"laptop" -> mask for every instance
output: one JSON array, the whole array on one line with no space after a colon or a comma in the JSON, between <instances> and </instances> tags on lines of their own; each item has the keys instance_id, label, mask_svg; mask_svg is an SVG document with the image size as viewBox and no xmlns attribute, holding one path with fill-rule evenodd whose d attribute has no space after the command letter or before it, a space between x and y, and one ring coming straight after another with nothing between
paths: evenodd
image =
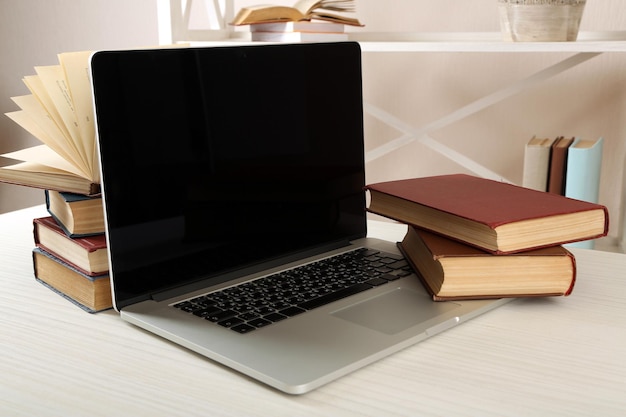
<instances>
[{"instance_id":1,"label":"laptop","mask_svg":"<svg viewBox=\"0 0 626 417\"><path fill-rule=\"evenodd\" d=\"M432 302L398 250L396 243L367 238L361 56L358 43L256 45L96 52L90 61L114 306L122 319L290 395L305 393L491 309L505 301Z\"/></svg>"}]
</instances>

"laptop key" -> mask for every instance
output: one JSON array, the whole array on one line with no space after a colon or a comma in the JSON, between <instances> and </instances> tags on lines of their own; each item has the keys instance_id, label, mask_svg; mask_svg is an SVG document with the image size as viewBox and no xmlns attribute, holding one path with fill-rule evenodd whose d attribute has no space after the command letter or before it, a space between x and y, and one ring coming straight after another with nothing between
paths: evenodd
<instances>
[{"instance_id":1,"label":"laptop key","mask_svg":"<svg viewBox=\"0 0 626 417\"><path fill-rule=\"evenodd\" d=\"M387 266L392 269L401 269L407 267L408 267L408 263L404 260L399 260L401 261L397 261L391 264L388 264Z\"/></svg>"},{"instance_id":2,"label":"laptop key","mask_svg":"<svg viewBox=\"0 0 626 417\"><path fill-rule=\"evenodd\" d=\"M237 314L235 311L231 310L224 310L222 311L216 312L212 314L205 316L205 319L210 321L213 322L218 322L228 318L236 315Z\"/></svg>"},{"instance_id":3,"label":"laptop key","mask_svg":"<svg viewBox=\"0 0 626 417\"><path fill-rule=\"evenodd\" d=\"M237 317L233 317L217 322L217 324L221 325L221 326L229 328L230 327L243 323L243 320Z\"/></svg>"},{"instance_id":4,"label":"laptop key","mask_svg":"<svg viewBox=\"0 0 626 417\"><path fill-rule=\"evenodd\" d=\"M306 311L305 309L294 306L292 306L279 311L279 313L284 315L290 317L300 314Z\"/></svg>"},{"instance_id":5,"label":"laptop key","mask_svg":"<svg viewBox=\"0 0 626 417\"><path fill-rule=\"evenodd\" d=\"M359 283L351 286L325 295L299 304L299 308L300 307L304 309L309 310L325 305L332 302L361 292L370 289L374 287L370 285L365 283Z\"/></svg>"},{"instance_id":6,"label":"laptop key","mask_svg":"<svg viewBox=\"0 0 626 417\"><path fill-rule=\"evenodd\" d=\"M253 326L257 328L260 328L268 325L272 323L271 321L263 319L264 318L259 318L248 322L248 324Z\"/></svg>"},{"instance_id":7,"label":"laptop key","mask_svg":"<svg viewBox=\"0 0 626 417\"><path fill-rule=\"evenodd\" d=\"M233 330L239 333L244 334L248 333L256 329L256 328L252 326L245 323L243 323L238 325L231 327L231 330Z\"/></svg>"},{"instance_id":8,"label":"laptop key","mask_svg":"<svg viewBox=\"0 0 626 417\"><path fill-rule=\"evenodd\" d=\"M271 313L267 315L263 318L272 322L277 322L285 319L288 318L287 316L279 313Z\"/></svg>"},{"instance_id":9,"label":"laptop key","mask_svg":"<svg viewBox=\"0 0 626 417\"><path fill-rule=\"evenodd\" d=\"M182 302L175 305L174 307L186 312L191 313L199 308L198 306L192 303L187 301L188 302Z\"/></svg>"},{"instance_id":10,"label":"laptop key","mask_svg":"<svg viewBox=\"0 0 626 417\"><path fill-rule=\"evenodd\" d=\"M380 278L382 278L388 281L393 281L401 278L402 277L400 274L388 273L386 274L385 274Z\"/></svg>"},{"instance_id":11,"label":"laptop key","mask_svg":"<svg viewBox=\"0 0 626 417\"><path fill-rule=\"evenodd\" d=\"M373 278L365 282L365 283L373 286L379 286L388 283L389 281L385 279L381 278Z\"/></svg>"},{"instance_id":12,"label":"laptop key","mask_svg":"<svg viewBox=\"0 0 626 417\"><path fill-rule=\"evenodd\" d=\"M238 317L245 321L251 320L259 317L259 315L257 313L249 312L248 313L240 314Z\"/></svg>"},{"instance_id":13,"label":"laptop key","mask_svg":"<svg viewBox=\"0 0 626 417\"><path fill-rule=\"evenodd\" d=\"M214 307L210 307L206 308L203 308L195 310L191 313L199 317L206 317L221 311L221 309Z\"/></svg>"}]
</instances>

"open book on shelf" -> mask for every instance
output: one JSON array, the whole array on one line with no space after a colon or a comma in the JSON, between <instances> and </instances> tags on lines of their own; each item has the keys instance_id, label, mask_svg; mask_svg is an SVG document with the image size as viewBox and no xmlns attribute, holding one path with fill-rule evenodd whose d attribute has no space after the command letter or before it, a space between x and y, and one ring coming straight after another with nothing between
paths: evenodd
<instances>
[{"instance_id":1,"label":"open book on shelf","mask_svg":"<svg viewBox=\"0 0 626 417\"><path fill-rule=\"evenodd\" d=\"M241 8L231 23L234 26L274 22L297 21L320 20L356 26L364 26L355 18L348 17L335 12L354 12L354 4L353 0L299 0L291 7L287 6L269 5L265 4L245 7Z\"/></svg>"},{"instance_id":2,"label":"open book on shelf","mask_svg":"<svg viewBox=\"0 0 626 417\"><path fill-rule=\"evenodd\" d=\"M90 81L88 74L88 66L90 51L59 53L59 65L35 67L36 75L25 76L23 80L32 94L12 98L20 109L6 115L43 143L41 145L8 153L0 156L20 161L15 164L0 168L0 181L46 189L53 189L91 195L99 193L99 171L96 150L94 119Z\"/></svg>"}]
</instances>

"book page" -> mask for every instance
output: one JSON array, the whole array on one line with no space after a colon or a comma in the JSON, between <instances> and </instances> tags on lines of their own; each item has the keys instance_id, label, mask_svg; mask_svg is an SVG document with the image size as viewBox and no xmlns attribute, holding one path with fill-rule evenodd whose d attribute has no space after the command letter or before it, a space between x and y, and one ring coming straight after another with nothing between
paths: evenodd
<instances>
[{"instance_id":1,"label":"book page","mask_svg":"<svg viewBox=\"0 0 626 417\"><path fill-rule=\"evenodd\" d=\"M343 12L355 12L354 0L300 0L295 3L294 8L300 11L305 15L309 14L313 10L318 9L322 9Z\"/></svg>"},{"instance_id":2,"label":"book page","mask_svg":"<svg viewBox=\"0 0 626 417\"><path fill-rule=\"evenodd\" d=\"M33 95L14 97L12 99L23 111L8 113L7 116L9 117L23 128L49 147L55 152L72 164L76 165L85 172L89 172L89 167L83 164L79 157L69 143L52 118Z\"/></svg>"},{"instance_id":3,"label":"book page","mask_svg":"<svg viewBox=\"0 0 626 417\"><path fill-rule=\"evenodd\" d=\"M74 52L62 53L58 55L59 60L63 68L76 118L82 146L87 159L90 172L94 173L98 173L97 156L95 145L95 133L93 104L91 86L91 82L89 74L89 59L92 53L91 51L84 51L80 52ZM94 183L98 181L94 177Z\"/></svg>"},{"instance_id":4,"label":"book page","mask_svg":"<svg viewBox=\"0 0 626 417\"><path fill-rule=\"evenodd\" d=\"M304 16L308 16L312 10L320 6L320 3L322 3L322 0L299 0L294 4L293 8L294 8L301 12Z\"/></svg>"},{"instance_id":5,"label":"book page","mask_svg":"<svg viewBox=\"0 0 626 417\"><path fill-rule=\"evenodd\" d=\"M89 179L90 177L80 170L75 166L64 159L45 145L40 145L38 146L32 147L0 155L0 156L21 161L44 165L56 169L72 173L78 176Z\"/></svg>"},{"instance_id":6,"label":"book page","mask_svg":"<svg viewBox=\"0 0 626 417\"><path fill-rule=\"evenodd\" d=\"M63 69L60 64L53 66L44 66L34 67L59 114L70 135L71 141L73 145L78 152L81 160L83 161L83 165L88 165L87 161L91 159L91 155L87 156L83 147L75 111Z\"/></svg>"},{"instance_id":7,"label":"book page","mask_svg":"<svg viewBox=\"0 0 626 417\"><path fill-rule=\"evenodd\" d=\"M40 79L38 75L31 75L23 77L23 81L33 95L45 109L53 120L58 128L63 134L66 143L71 144L72 149L74 149L69 133L57 109ZM78 153L75 149L73 153Z\"/></svg>"}]
</instances>

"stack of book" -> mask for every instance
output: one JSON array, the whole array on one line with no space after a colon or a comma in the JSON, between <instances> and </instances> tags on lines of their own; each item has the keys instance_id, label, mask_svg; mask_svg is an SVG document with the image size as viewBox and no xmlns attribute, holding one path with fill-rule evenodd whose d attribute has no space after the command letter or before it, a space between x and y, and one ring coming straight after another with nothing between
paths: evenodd
<instances>
[{"instance_id":1,"label":"stack of book","mask_svg":"<svg viewBox=\"0 0 626 417\"><path fill-rule=\"evenodd\" d=\"M20 109L6 115L41 141L41 145L1 155L16 160L15 164L0 168L0 181L45 190L45 203L50 216L33 219L35 247L32 253L35 279L90 312L101 311L112 307L112 303L104 229L104 224L95 136L94 118L88 64L91 51L60 53L58 65L35 66L35 74L26 76L23 80L31 94L11 98Z\"/></svg>"},{"instance_id":2,"label":"stack of book","mask_svg":"<svg viewBox=\"0 0 626 417\"><path fill-rule=\"evenodd\" d=\"M572 198L597 203L599 198L599 190L601 173L603 146L603 138L592 140L577 138L558 137L553 139L533 137L526 145L524 155L523 186L537 190L563 195ZM575 246L593 249L593 240L577 243Z\"/></svg>"},{"instance_id":3,"label":"stack of book","mask_svg":"<svg viewBox=\"0 0 626 417\"><path fill-rule=\"evenodd\" d=\"M35 247L33 251L33 263L35 276L37 280L82 308L92 313L112 308L111 286L108 272L109 267L104 228L104 218L101 198L48 190L46 190L46 207L50 216L33 219L33 228Z\"/></svg>"},{"instance_id":4,"label":"stack of book","mask_svg":"<svg viewBox=\"0 0 626 417\"><path fill-rule=\"evenodd\" d=\"M299 42L331 42L346 41L349 39L343 24L330 22L319 22L304 21L300 22L288 22L258 23L250 25L251 41L274 42L288 42L292 43Z\"/></svg>"},{"instance_id":5,"label":"stack of book","mask_svg":"<svg viewBox=\"0 0 626 417\"><path fill-rule=\"evenodd\" d=\"M261 5L245 7L238 12L231 24L238 26L249 25L252 41L276 42L335 42L348 40L348 35L344 30L344 25L363 26L358 20L335 12L354 12L353 0L298 0L293 7L269 5Z\"/></svg>"},{"instance_id":6,"label":"stack of book","mask_svg":"<svg viewBox=\"0 0 626 417\"><path fill-rule=\"evenodd\" d=\"M607 208L601 205L505 183L461 174L457 174L392 181L368 185L370 197L368 211L408 224L408 232L399 246L434 300L472 299L568 295L572 292L576 278L575 256L562 245L607 236L609 221Z\"/></svg>"},{"instance_id":7,"label":"stack of book","mask_svg":"<svg viewBox=\"0 0 626 417\"><path fill-rule=\"evenodd\" d=\"M96 149L94 117L89 70L90 51L58 54L59 64L35 67L36 74L26 76L23 80L31 94L11 98L21 109L5 114L40 141L40 145L1 155L20 162L0 168L0 181L26 186L72 192L87 195L97 195L100 191L99 168Z\"/></svg>"}]
</instances>

